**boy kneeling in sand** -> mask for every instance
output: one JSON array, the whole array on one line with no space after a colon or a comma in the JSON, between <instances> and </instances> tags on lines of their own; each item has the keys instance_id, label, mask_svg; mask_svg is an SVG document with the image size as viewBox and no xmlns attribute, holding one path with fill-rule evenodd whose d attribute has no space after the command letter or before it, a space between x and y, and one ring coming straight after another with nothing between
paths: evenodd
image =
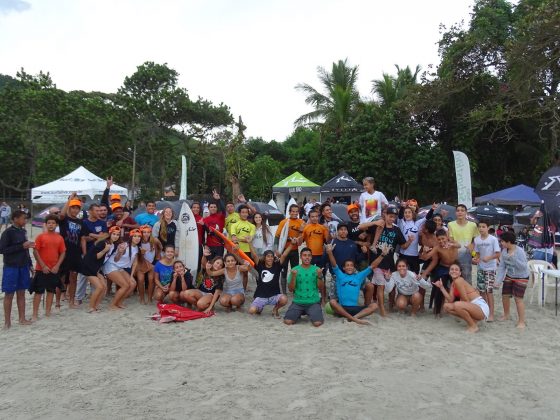
<instances>
[{"instance_id":1,"label":"boy kneeling in sand","mask_svg":"<svg viewBox=\"0 0 560 420\"><path fill-rule=\"evenodd\" d=\"M353 260L345 260L342 271L337 265L333 252L336 245L328 244L326 250L328 257L336 277L335 296L330 296L330 305L336 313L344 317L349 321L364 325L371 324L370 322L360 319L371 314L379 307L376 303L371 303L366 306L360 306L358 301L361 289L364 286L372 287L371 283L366 284L367 278L372 272L381 262L388 252L388 248L384 248L384 251L372 262L370 266L360 272L356 272L355 264Z\"/></svg>"},{"instance_id":2,"label":"boy kneeling in sand","mask_svg":"<svg viewBox=\"0 0 560 420\"><path fill-rule=\"evenodd\" d=\"M291 270L290 275L288 289L294 293L294 298L292 303L286 313L284 319L285 325L291 325L295 324L303 314L308 315L312 323L316 327L321 326L324 322L321 304L321 297L318 290L324 291L324 284L322 278L322 270L315 265L311 265L312 253L311 249L307 248L303 248L300 253L301 260L301 264L295 267Z\"/></svg>"}]
</instances>

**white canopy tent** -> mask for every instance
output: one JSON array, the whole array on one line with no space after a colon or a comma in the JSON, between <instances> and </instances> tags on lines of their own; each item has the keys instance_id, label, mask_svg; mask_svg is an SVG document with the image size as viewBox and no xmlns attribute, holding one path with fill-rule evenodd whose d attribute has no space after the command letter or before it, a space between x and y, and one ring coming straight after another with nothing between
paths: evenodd
<instances>
[{"instance_id":1,"label":"white canopy tent","mask_svg":"<svg viewBox=\"0 0 560 420\"><path fill-rule=\"evenodd\" d=\"M65 203L72 192L76 192L80 197L85 196L94 199L96 195L102 195L106 187L106 181L91 172L82 166L67 175L55 181L33 188L31 196L33 204L41 203L48 204ZM122 196L128 196L128 191L126 188L113 184L110 193L113 194L119 194Z\"/></svg>"}]
</instances>

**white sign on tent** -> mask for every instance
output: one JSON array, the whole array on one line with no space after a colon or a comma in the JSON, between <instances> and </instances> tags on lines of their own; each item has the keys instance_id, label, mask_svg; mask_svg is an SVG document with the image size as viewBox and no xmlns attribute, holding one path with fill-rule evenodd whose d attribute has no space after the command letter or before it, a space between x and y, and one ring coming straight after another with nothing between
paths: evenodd
<instances>
[{"instance_id":1,"label":"white sign on tent","mask_svg":"<svg viewBox=\"0 0 560 420\"><path fill-rule=\"evenodd\" d=\"M88 196L93 199L97 195L102 195L106 187L106 181L91 172L82 166L55 181L33 188L31 196L33 203L43 203L47 204L64 203L68 200L68 196L74 191L80 196ZM128 191L126 188L113 184L110 192L113 194L119 194L124 196L128 196Z\"/></svg>"}]
</instances>

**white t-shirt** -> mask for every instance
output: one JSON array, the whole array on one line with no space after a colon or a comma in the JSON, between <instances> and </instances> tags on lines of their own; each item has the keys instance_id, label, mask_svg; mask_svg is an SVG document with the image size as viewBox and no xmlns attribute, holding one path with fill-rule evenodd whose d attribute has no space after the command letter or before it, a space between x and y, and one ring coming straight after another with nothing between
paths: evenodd
<instances>
[{"instance_id":1,"label":"white t-shirt","mask_svg":"<svg viewBox=\"0 0 560 420\"><path fill-rule=\"evenodd\" d=\"M488 271L495 271L497 268L497 260L493 259L488 262L484 262L481 260L485 257L492 256L497 252L501 252L501 250L497 238L491 235L489 235L486 239L482 239L481 236L477 236L474 240L474 251L480 254L480 260L478 265L481 270Z\"/></svg>"},{"instance_id":2,"label":"white t-shirt","mask_svg":"<svg viewBox=\"0 0 560 420\"><path fill-rule=\"evenodd\" d=\"M360 210L360 221L365 222L376 216L380 216L382 211L383 205L388 205L388 201L384 194L379 191L375 191L372 195L365 190L360 196L359 200Z\"/></svg>"}]
</instances>

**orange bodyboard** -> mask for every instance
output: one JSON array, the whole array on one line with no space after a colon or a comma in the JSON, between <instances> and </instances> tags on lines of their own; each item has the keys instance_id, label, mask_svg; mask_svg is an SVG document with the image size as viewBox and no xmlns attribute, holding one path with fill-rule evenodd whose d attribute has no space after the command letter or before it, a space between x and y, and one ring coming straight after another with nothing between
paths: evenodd
<instances>
[{"instance_id":1,"label":"orange bodyboard","mask_svg":"<svg viewBox=\"0 0 560 420\"><path fill-rule=\"evenodd\" d=\"M221 232L210 226L209 225L210 232L216 235L224 244L224 246L228 252L236 255L248 262L253 269L255 265L254 261L246 254L246 253L239 249L233 249L237 245L233 242L226 236Z\"/></svg>"}]
</instances>

